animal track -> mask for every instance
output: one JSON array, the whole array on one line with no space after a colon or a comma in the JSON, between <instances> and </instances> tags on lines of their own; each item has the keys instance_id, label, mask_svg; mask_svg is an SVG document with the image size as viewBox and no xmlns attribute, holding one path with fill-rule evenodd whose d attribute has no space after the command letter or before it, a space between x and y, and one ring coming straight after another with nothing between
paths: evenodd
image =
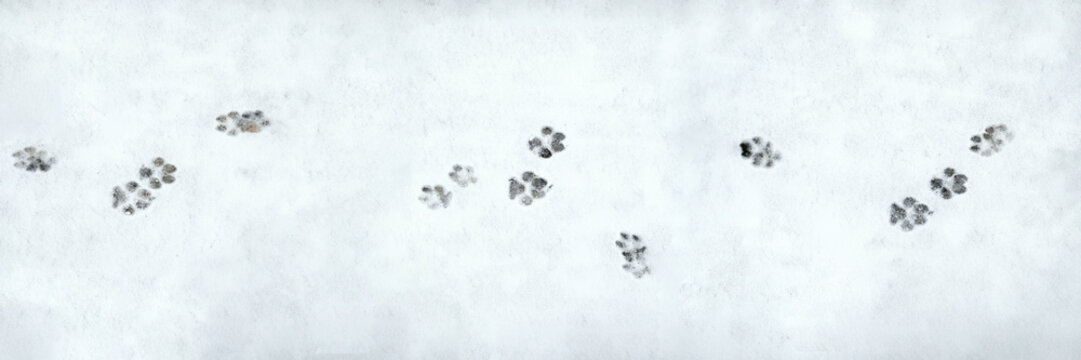
<instances>
[{"instance_id":1,"label":"animal track","mask_svg":"<svg viewBox=\"0 0 1081 360\"><path fill-rule=\"evenodd\" d=\"M433 186L422 186L422 195L418 198L427 205L431 209L436 209L441 206L444 208L448 207L452 196L451 192L445 190L443 186L439 185Z\"/></svg>"},{"instance_id":2,"label":"animal track","mask_svg":"<svg viewBox=\"0 0 1081 360\"><path fill-rule=\"evenodd\" d=\"M469 166L464 166L457 164L455 164L452 169L452 172L449 173L449 177L461 187L467 187L469 184L478 182L474 174L473 168Z\"/></svg>"},{"instance_id":3,"label":"animal track","mask_svg":"<svg viewBox=\"0 0 1081 360\"><path fill-rule=\"evenodd\" d=\"M537 175L530 171L525 171L521 177L521 182L514 178L509 178L509 196L512 201L521 194L520 202L524 205L528 206L536 199L543 198L552 186L547 180ZM527 184L529 185L529 193L525 195Z\"/></svg>"},{"instance_id":4,"label":"animal track","mask_svg":"<svg viewBox=\"0 0 1081 360\"><path fill-rule=\"evenodd\" d=\"M142 165L139 170L139 181L130 181L120 186L114 187L112 195L113 199L113 208L119 208L125 215L132 215L139 211L147 209L156 198L150 189L156 190L162 188L163 184L171 184L176 181L175 174L177 166L166 162L161 156L152 160L150 165Z\"/></svg>"},{"instance_id":5,"label":"animal track","mask_svg":"<svg viewBox=\"0 0 1081 360\"><path fill-rule=\"evenodd\" d=\"M781 159L781 153L774 151L770 142L764 141L759 137L755 136L749 141L744 141L740 143L741 153L742 157L751 159L754 166L764 166L768 168L772 167L775 163Z\"/></svg>"},{"instance_id":6,"label":"animal track","mask_svg":"<svg viewBox=\"0 0 1081 360\"><path fill-rule=\"evenodd\" d=\"M146 185L152 189L158 189L162 187L162 184L172 184L176 179L174 174L177 170L175 166L166 162L162 157L153 159L150 166L145 165L140 168L139 173L140 181L146 182Z\"/></svg>"},{"instance_id":7,"label":"animal track","mask_svg":"<svg viewBox=\"0 0 1081 360\"><path fill-rule=\"evenodd\" d=\"M216 130L223 132L231 136L235 136L239 132L256 133L260 132L263 128L270 126L270 121L264 118L263 112L258 110L241 113L234 111L227 114L218 116L215 120L220 124L216 126Z\"/></svg>"},{"instance_id":8,"label":"animal track","mask_svg":"<svg viewBox=\"0 0 1081 360\"><path fill-rule=\"evenodd\" d=\"M946 168L944 171L944 179L942 178L935 177L930 181L931 189L935 191L944 199L948 199L952 198L954 194L964 194L967 190L965 184L968 180L967 176L956 172L953 168Z\"/></svg>"},{"instance_id":9,"label":"animal track","mask_svg":"<svg viewBox=\"0 0 1081 360\"><path fill-rule=\"evenodd\" d=\"M34 147L27 147L12 154L12 156L18 159L14 166L27 171L32 172L39 171L46 172L50 170L56 161L55 157L50 157L45 150L39 150Z\"/></svg>"},{"instance_id":10,"label":"animal track","mask_svg":"<svg viewBox=\"0 0 1081 360\"><path fill-rule=\"evenodd\" d=\"M622 239L614 243L619 247L626 262L622 267L625 271L632 273L636 278L640 278L644 275L651 271L645 262L644 255L646 248L642 243L638 235L630 235L626 233L620 233Z\"/></svg>"},{"instance_id":11,"label":"animal track","mask_svg":"<svg viewBox=\"0 0 1081 360\"><path fill-rule=\"evenodd\" d=\"M912 197L906 197L902 202L903 207L899 206L895 203L891 204L890 219L891 226L900 223L901 230L905 231L909 231L913 230L915 226L922 225L926 223L929 216L934 213L927 205L920 203Z\"/></svg>"},{"instance_id":12,"label":"animal track","mask_svg":"<svg viewBox=\"0 0 1081 360\"><path fill-rule=\"evenodd\" d=\"M985 157L989 156L1000 151L1003 146L1014 138L1014 134L1003 124L987 127L982 135L975 135L970 138L973 144L969 149L973 152L977 153Z\"/></svg>"},{"instance_id":13,"label":"animal track","mask_svg":"<svg viewBox=\"0 0 1081 360\"><path fill-rule=\"evenodd\" d=\"M565 149L565 145L562 143L565 139L565 135L560 132L553 132L553 128L546 126L541 129L541 137L535 137L528 141L528 146L531 151L542 158L549 158L556 152L560 152Z\"/></svg>"}]
</instances>

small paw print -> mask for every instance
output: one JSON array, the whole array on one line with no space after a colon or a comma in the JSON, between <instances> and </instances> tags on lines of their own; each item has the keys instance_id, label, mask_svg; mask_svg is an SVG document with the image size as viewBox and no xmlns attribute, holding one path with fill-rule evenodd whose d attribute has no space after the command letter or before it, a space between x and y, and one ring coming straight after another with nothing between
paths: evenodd
<instances>
[{"instance_id":1,"label":"small paw print","mask_svg":"<svg viewBox=\"0 0 1081 360\"><path fill-rule=\"evenodd\" d=\"M748 141L744 141L740 143L741 153L741 157L752 159L753 166L764 166L768 168L772 167L775 163L781 159L781 153L774 151L770 142L764 141L757 136Z\"/></svg>"},{"instance_id":2,"label":"small paw print","mask_svg":"<svg viewBox=\"0 0 1081 360\"><path fill-rule=\"evenodd\" d=\"M270 121L264 117L263 111L258 110L241 113L234 111L227 114L218 116L216 120L219 124L215 127L219 132L223 132L231 136L236 136L239 132L254 133L258 133L264 128L270 126Z\"/></svg>"},{"instance_id":3,"label":"small paw print","mask_svg":"<svg viewBox=\"0 0 1081 360\"><path fill-rule=\"evenodd\" d=\"M951 199L955 194L960 195L968 191L965 185L968 179L966 175L958 173L952 168L946 168L944 171L944 178L935 177L930 181L931 189L935 191L944 199Z\"/></svg>"},{"instance_id":4,"label":"small paw print","mask_svg":"<svg viewBox=\"0 0 1081 360\"><path fill-rule=\"evenodd\" d=\"M525 171L521 177L521 181L515 178L509 178L509 197L512 201L521 194L520 202L524 205L528 206L536 199L543 198L552 186L547 180L529 171ZM527 185L528 184L529 193L526 195Z\"/></svg>"},{"instance_id":5,"label":"small paw print","mask_svg":"<svg viewBox=\"0 0 1081 360\"><path fill-rule=\"evenodd\" d=\"M638 235L630 235L626 233L620 233L622 239L614 243L620 248L622 256L624 257L625 263L622 267L625 271L629 272L637 278L641 278L643 275L647 274L651 271L645 262L644 255L646 248L642 243Z\"/></svg>"},{"instance_id":6,"label":"small paw print","mask_svg":"<svg viewBox=\"0 0 1081 360\"><path fill-rule=\"evenodd\" d=\"M551 127L546 126L541 129L541 137L534 137L528 141L528 146L531 151L542 158L550 158L554 153L563 151L566 147L563 143L565 136L562 132L554 132Z\"/></svg>"},{"instance_id":7,"label":"small paw print","mask_svg":"<svg viewBox=\"0 0 1081 360\"><path fill-rule=\"evenodd\" d=\"M148 189L140 187L138 183L133 180L123 185L114 187L113 192L113 208L119 208L126 215L134 215L137 210L144 210L149 207L156 198L153 195Z\"/></svg>"},{"instance_id":8,"label":"small paw print","mask_svg":"<svg viewBox=\"0 0 1081 360\"><path fill-rule=\"evenodd\" d=\"M975 135L971 137L972 145L969 147L970 151L974 152L986 157L999 152L1003 146L1014 138L1014 134L1003 123L986 128L982 135Z\"/></svg>"},{"instance_id":9,"label":"small paw print","mask_svg":"<svg viewBox=\"0 0 1081 360\"><path fill-rule=\"evenodd\" d=\"M918 225L922 225L926 223L929 216L934 213L927 205L920 203L915 199L911 197L907 197L902 202L903 207L899 206L895 203L891 205L890 216L890 220L891 226L900 223L901 229L906 232L913 230Z\"/></svg>"},{"instance_id":10,"label":"small paw print","mask_svg":"<svg viewBox=\"0 0 1081 360\"><path fill-rule=\"evenodd\" d=\"M461 187L466 187L470 184L478 182L474 175L474 171L472 167L455 164L452 168L452 172L449 173L449 177L456 183Z\"/></svg>"},{"instance_id":11,"label":"small paw print","mask_svg":"<svg viewBox=\"0 0 1081 360\"><path fill-rule=\"evenodd\" d=\"M438 185L433 186L422 186L422 194L419 198L419 200L426 204L431 209L438 209L440 206L444 208L448 207L452 196L451 192L445 190L444 186Z\"/></svg>"},{"instance_id":12,"label":"small paw print","mask_svg":"<svg viewBox=\"0 0 1081 360\"><path fill-rule=\"evenodd\" d=\"M157 189L161 188L163 184L171 184L176 181L175 174L177 170L176 166L165 162L164 158L158 157L151 161L151 164L142 166L139 170L139 179L152 189Z\"/></svg>"},{"instance_id":13,"label":"small paw print","mask_svg":"<svg viewBox=\"0 0 1081 360\"><path fill-rule=\"evenodd\" d=\"M41 171L46 172L50 170L56 162L55 157L50 157L45 150L39 150L34 147L27 147L12 154L18 161L13 165L16 167L31 172Z\"/></svg>"}]
</instances>

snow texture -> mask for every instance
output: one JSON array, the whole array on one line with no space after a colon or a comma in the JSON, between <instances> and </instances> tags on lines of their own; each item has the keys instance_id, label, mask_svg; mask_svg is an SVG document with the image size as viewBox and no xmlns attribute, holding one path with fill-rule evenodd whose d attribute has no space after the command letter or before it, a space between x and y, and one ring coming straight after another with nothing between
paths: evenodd
<instances>
[{"instance_id":1,"label":"snow texture","mask_svg":"<svg viewBox=\"0 0 1081 360\"><path fill-rule=\"evenodd\" d=\"M0 167L0 359L707 359L845 359L1081 359L1081 58L1081 3L1074 1L581 1L90 1L0 0L0 148L8 154L32 145L57 159L48 172ZM146 209L128 217L111 207L113 187L139 178L138 169L159 155L177 166L181 175ZM526 171L542 175L554 187L529 207L507 199L507 179ZM260 109L274 125L241 136L224 136L215 128L222 113ZM935 216L907 233L889 222L890 205L908 196L930 205ZM625 272L617 241L625 231L647 240L649 273L639 279ZM740 142L759 135L785 155L771 168L753 166L741 155ZM991 157L973 153L971 137L998 123L1007 125L1014 138ZM966 194L944 201L927 183L946 167L961 169L968 178ZM547 159L530 151L528 143L546 125L566 135L566 149ZM446 209L431 210L417 200L422 186L438 184L456 193ZM456 163L476 170L477 182L460 189L446 173Z\"/></svg>"}]
</instances>

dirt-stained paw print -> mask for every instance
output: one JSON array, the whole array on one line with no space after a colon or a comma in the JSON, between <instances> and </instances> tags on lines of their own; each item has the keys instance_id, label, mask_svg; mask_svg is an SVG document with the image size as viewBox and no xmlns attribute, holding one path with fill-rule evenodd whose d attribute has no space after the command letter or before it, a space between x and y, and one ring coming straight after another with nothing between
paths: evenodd
<instances>
[{"instance_id":1,"label":"dirt-stained paw print","mask_svg":"<svg viewBox=\"0 0 1081 360\"><path fill-rule=\"evenodd\" d=\"M468 166L463 166L459 164L455 164L452 168L452 172L449 173L449 177L456 183L461 187L466 187L470 184L476 183L478 181L474 175L474 171L472 167Z\"/></svg>"},{"instance_id":2,"label":"dirt-stained paw print","mask_svg":"<svg viewBox=\"0 0 1081 360\"><path fill-rule=\"evenodd\" d=\"M928 206L919 202L912 197L906 197L902 202L901 206L895 203L891 205L890 214L890 221L891 225L900 224L901 229L906 232L913 230L915 226L924 225L927 221L929 216L934 213Z\"/></svg>"},{"instance_id":3,"label":"dirt-stained paw print","mask_svg":"<svg viewBox=\"0 0 1081 360\"><path fill-rule=\"evenodd\" d=\"M781 153L773 150L771 142L765 141L757 136L748 141L744 141L740 143L741 153L741 157L751 159L754 166L763 166L767 168L773 167L775 163L781 159Z\"/></svg>"},{"instance_id":4,"label":"dirt-stained paw print","mask_svg":"<svg viewBox=\"0 0 1081 360\"><path fill-rule=\"evenodd\" d=\"M38 171L47 172L55 165L56 161L55 157L49 156L48 152L44 150L40 150L34 147L26 147L12 154L18 161L13 165L18 168L23 169L30 172L34 172Z\"/></svg>"},{"instance_id":5,"label":"dirt-stained paw print","mask_svg":"<svg viewBox=\"0 0 1081 360\"><path fill-rule=\"evenodd\" d=\"M173 184L176 180L175 174L178 168L175 165L168 163L160 156L152 160L150 164L140 167L139 172L139 179L148 187L152 189L159 189L165 184Z\"/></svg>"},{"instance_id":6,"label":"dirt-stained paw print","mask_svg":"<svg viewBox=\"0 0 1081 360\"><path fill-rule=\"evenodd\" d=\"M519 201L524 205L528 206L532 204L534 200L543 198L552 187L547 180L530 171L527 171L522 174L521 179L509 178L509 198L512 200L521 196Z\"/></svg>"},{"instance_id":7,"label":"dirt-stained paw print","mask_svg":"<svg viewBox=\"0 0 1081 360\"><path fill-rule=\"evenodd\" d=\"M221 115L216 118L217 123L216 128L219 132L223 132L231 136L236 136L239 132L252 133L256 133L261 132L263 128L270 126L270 120L264 117L264 113L258 110L241 113L234 111Z\"/></svg>"},{"instance_id":8,"label":"dirt-stained paw print","mask_svg":"<svg viewBox=\"0 0 1081 360\"><path fill-rule=\"evenodd\" d=\"M966 175L958 173L952 168L946 168L943 172L944 178L934 177L930 183L931 189L940 195L944 199L950 199L955 195L959 195L967 192L966 183L968 179Z\"/></svg>"},{"instance_id":9,"label":"dirt-stained paw print","mask_svg":"<svg viewBox=\"0 0 1081 360\"><path fill-rule=\"evenodd\" d=\"M637 278L641 278L644 275L649 273L650 269L645 261L645 255L646 247L642 242L639 236L625 233L621 233L621 239L614 242L620 249L625 262L622 268L626 271L632 274Z\"/></svg>"},{"instance_id":10,"label":"dirt-stained paw print","mask_svg":"<svg viewBox=\"0 0 1081 360\"><path fill-rule=\"evenodd\" d=\"M422 194L418 199L431 209L444 208L448 207L452 196L452 193L448 191L441 185L437 185L433 186L422 186Z\"/></svg>"},{"instance_id":11,"label":"dirt-stained paw print","mask_svg":"<svg viewBox=\"0 0 1081 360\"><path fill-rule=\"evenodd\" d=\"M998 153L1005 144L1013 140L1014 136L1013 132L1008 129L1004 124L991 126L986 128L983 134L971 136L971 140L972 144L969 149L973 152L985 157Z\"/></svg>"},{"instance_id":12,"label":"dirt-stained paw print","mask_svg":"<svg viewBox=\"0 0 1081 360\"><path fill-rule=\"evenodd\" d=\"M130 215L134 215L137 211L147 209L153 202L156 199L151 192L147 189L140 187L139 183L134 181L130 181L120 186L115 186L112 193L113 203L112 207L115 209L120 209L123 214Z\"/></svg>"},{"instance_id":13,"label":"dirt-stained paw print","mask_svg":"<svg viewBox=\"0 0 1081 360\"><path fill-rule=\"evenodd\" d=\"M546 126L541 129L541 136L530 139L527 144L530 150L541 158L549 158L555 153L563 151L565 149L565 145L563 142L566 138L564 134L560 132L555 132L550 126Z\"/></svg>"}]
</instances>

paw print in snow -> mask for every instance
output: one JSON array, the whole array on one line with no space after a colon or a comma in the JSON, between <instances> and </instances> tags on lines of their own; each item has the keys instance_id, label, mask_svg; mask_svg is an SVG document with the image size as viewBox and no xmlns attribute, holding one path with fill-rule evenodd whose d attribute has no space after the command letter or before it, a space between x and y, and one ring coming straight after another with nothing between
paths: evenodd
<instances>
[{"instance_id":1,"label":"paw print in snow","mask_svg":"<svg viewBox=\"0 0 1081 360\"><path fill-rule=\"evenodd\" d=\"M549 158L556 152L560 152L565 149L565 145L562 143L565 139L565 134L558 132L553 132L552 127L544 126L541 131L541 137L535 137L528 141L528 145L530 150L542 158Z\"/></svg>"},{"instance_id":2,"label":"paw print in snow","mask_svg":"<svg viewBox=\"0 0 1081 360\"><path fill-rule=\"evenodd\" d=\"M934 213L927 205L920 203L912 197L907 197L902 202L903 207L899 206L895 203L891 205L890 218L891 226L900 223L901 230L905 231L909 231L913 230L915 226L925 224L929 216Z\"/></svg>"},{"instance_id":3,"label":"paw print in snow","mask_svg":"<svg viewBox=\"0 0 1081 360\"><path fill-rule=\"evenodd\" d=\"M448 207L452 196L452 192L445 191L444 187L440 185L426 186L422 187L422 195L418 198L427 205L431 209L436 209L441 206L444 208Z\"/></svg>"},{"instance_id":4,"label":"paw print in snow","mask_svg":"<svg viewBox=\"0 0 1081 360\"><path fill-rule=\"evenodd\" d=\"M449 177L461 187L467 187L469 184L478 182L474 174L473 168L469 166L464 166L457 164L455 164L452 169L452 173L449 173Z\"/></svg>"},{"instance_id":5,"label":"paw print in snow","mask_svg":"<svg viewBox=\"0 0 1081 360\"><path fill-rule=\"evenodd\" d=\"M521 177L521 181L514 178L509 178L509 198L513 200L521 194L520 202L524 205L528 206L536 199L543 198L552 186L547 180L529 171L525 171ZM525 195L527 188L527 183L529 188L529 193Z\"/></svg>"},{"instance_id":6,"label":"paw print in snow","mask_svg":"<svg viewBox=\"0 0 1081 360\"><path fill-rule=\"evenodd\" d=\"M171 184L177 181L174 174L177 170L176 166L165 162L164 158L158 157L152 160L151 165L145 165L140 168L139 173L139 179L147 184L145 185L153 189L158 189L162 187L162 184Z\"/></svg>"},{"instance_id":7,"label":"paw print in snow","mask_svg":"<svg viewBox=\"0 0 1081 360\"><path fill-rule=\"evenodd\" d=\"M56 161L55 157L50 157L45 150L39 150L34 147L27 147L11 155L19 160L14 165L14 166L30 172L40 171L45 172L49 171Z\"/></svg>"},{"instance_id":8,"label":"paw print in snow","mask_svg":"<svg viewBox=\"0 0 1081 360\"><path fill-rule=\"evenodd\" d=\"M1014 135L1005 125L1000 124L991 127L987 127L982 135L975 135L971 137L972 145L969 149L973 152L986 157L991 155L1000 151L1005 144L1013 139Z\"/></svg>"},{"instance_id":9,"label":"paw print in snow","mask_svg":"<svg viewBox=\"0 0 1081 360\"><path fill-rule=\"evenodd\" d=\"M127 215L132 215L138 210L143 210L149 207L155 199L149 190L140 187L138 183L134 181L130 181L122 186L116 186L113 190L113 208L120 208L123 213Z\"/></svg>"},{"instance_id":10,"label":"paw print in snow","mask_svg":"<svg viewBox=\"0 0 1081 360\"><path fill-rule=\"evenodd\" d=\"M638 235L630 235L626 233L621 233L622 239L614 243L619 247L626 262L622 267L625 271L632 273L636 278L640 278L651 271L645 263L644 254L647 248L642 243Z\"/></svg>"},{"instance_id":11,"label":"paw print in snow","mask_svg":"<svg viewBox=\"0 0 1081 360\"><path fill-rule=\"evenodd\" d=\"M216 126L216 130L223 132L231 136L235 136L239 132L256 133L260 132L263 128L270 126L270 121L264 118L263 112L258 110L241 113L234 111L227 114L218 116L215 120L220 124Z\"/></svg>"},{"instance_id":12,"label":"paw print in snow","mask_svg":"<svg viewBox=\"0 0 1081 360\"><path fill-rule=\"evenodd\" d=\"M781 154L774 151L770 142L764 141L759 137L756 136L749 141L744 141L740 143L741 153L742 157L751 159L754 166L764 166L768 168L772 167L775 163L781 159Z\"/></svg>"},{"instance_id":13,"label":"paw print in snow","mask_svg":"<svg viewBox=\"0 0 1081 360\"><path fill-rule=\"evenodd\" d=\"M947 199L952 198L954 194L964 194L967 190L965 184L967 181L967 175L957 173L953 168L946 168L944 171L944 179L942 178L935 177L930 181L931 189L937 192L942 198Z\"/></svg>"}]
</instances>

